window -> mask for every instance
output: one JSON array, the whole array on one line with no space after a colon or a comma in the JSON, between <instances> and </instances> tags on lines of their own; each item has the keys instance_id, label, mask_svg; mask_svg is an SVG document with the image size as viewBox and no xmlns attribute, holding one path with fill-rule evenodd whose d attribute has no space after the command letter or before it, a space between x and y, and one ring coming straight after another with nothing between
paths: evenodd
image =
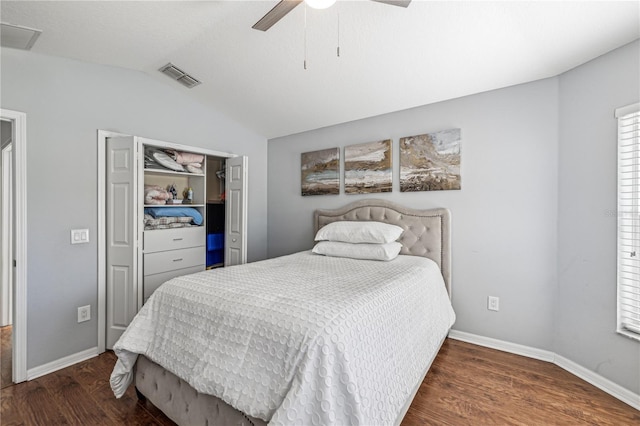
<instances>
[{"instance_id":1,"label":"window","mask_svg":"<svg viewBox=\"0 0 640 426\"><path fill-rule=\"evenodd\" d=\"M622 334L640 340L640 103L617 109L615 115L618 120L618 266L618 320L617 331Z\"/></svg>"}]
</instances>

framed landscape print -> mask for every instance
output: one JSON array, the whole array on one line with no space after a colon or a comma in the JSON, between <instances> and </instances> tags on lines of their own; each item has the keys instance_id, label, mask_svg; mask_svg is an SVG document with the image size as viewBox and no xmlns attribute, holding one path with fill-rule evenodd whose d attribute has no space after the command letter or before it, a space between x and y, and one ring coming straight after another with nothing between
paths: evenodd
<instances>
[{"instance_id":1,"label":"framed landscape print","mask_svg":"<svg viewBox=\"0 0 640 426\"><path fill-rule=\"evenodd\" d=\"M301 190L302 196L316 195L339 194L340 183L339 180L339 172L340 152L339 148L332 148L328 149L303 153L301 155Z\"/></svg>"},{"instance_id":2,"label":"framed landscape print","mask_svg":"<svg viewBox=\"0 0 640 426\"><path fill-rule=\"evenodd\" d=\"M444 190L461 190L460 164L461 156L461 129L450 129L442 131L415 136L404 137L400 139L400 192Z\"/></svg>"},{"instance_id":3,"label":"framed landscape print","mask_svg":"<svg viewBox=\"0 0 640 426\"><path fill-rule=\"evenodd\" d=\"M352 145L348 146L344 148L345 162L345 194L392 192L392 142L390 139L381 141Z\"/></svg>"}]
</instances>

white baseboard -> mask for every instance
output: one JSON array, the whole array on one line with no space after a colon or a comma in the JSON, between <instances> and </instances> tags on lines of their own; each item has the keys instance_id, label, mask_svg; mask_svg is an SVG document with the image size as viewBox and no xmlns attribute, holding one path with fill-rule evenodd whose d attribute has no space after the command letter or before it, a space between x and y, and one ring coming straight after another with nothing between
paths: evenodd
<instances>
[{"instance_id":1,"label":"white baseboard","mask_svg":"<svg viewBox=\"0 0 640 426\"><path fill-rule=\"evenodd\" d=\"M99 354L97 346L59 359L34 368L27 370L27 380L31 380L70 366L77 363L94 357Z\"/></svg>"},{"instance_id":2,"label":"white baseboard","mask_svg":"<svg viewBox=\"0 0 640 426\"><path fill-rule=\"evenodd\" d=\"M640 395L636 394L621 386L582 366L568 359L556 354L554 362L555 364L578 377L595 386L614 397L640 411Z\"/></svg>"},{"instance_id":3,"label":"white baseboard","mask_svg":"<svg viewBox=\"0 0 640 426\"><path fill-rule=\"evenodd\" d=\"M553 352L530 347L518 344L455 330L452 330L448 333L450 338L523 356L553 363L567 371L636 409L640 411L640 395L634 393L623 387L580 365Z\"/></svg>"},{"instance_id":4,"label":"white baseboard","mask_svg":"<svg viewBox=\"0 0 640 426\"><path fill-rule=\"evenodd\" d=\"M470 343L519 355L548 362L554 362L555 353L548 351L500 340L455 330L450 330L449 335L450 338Z\"/></svg>"}]
</instances>

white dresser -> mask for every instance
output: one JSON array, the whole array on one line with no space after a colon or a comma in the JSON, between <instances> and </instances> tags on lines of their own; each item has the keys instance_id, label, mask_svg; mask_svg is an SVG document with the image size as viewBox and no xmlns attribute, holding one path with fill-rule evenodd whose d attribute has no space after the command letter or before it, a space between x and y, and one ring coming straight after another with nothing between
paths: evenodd
<instances>
[{"instance_id":1,"label":"white dresser","mask_svg":"<svg viewBox=\"0 0 640 426\"><path fill-rule=\"evenodd\" d=\"M204 225L199 227L144 231L143 254L143 298L145 302L153 292L162 284L168 280L175 277L205 270L205 264L206 248L205 244L206 238Z\"/></svg>"}]
</instances>

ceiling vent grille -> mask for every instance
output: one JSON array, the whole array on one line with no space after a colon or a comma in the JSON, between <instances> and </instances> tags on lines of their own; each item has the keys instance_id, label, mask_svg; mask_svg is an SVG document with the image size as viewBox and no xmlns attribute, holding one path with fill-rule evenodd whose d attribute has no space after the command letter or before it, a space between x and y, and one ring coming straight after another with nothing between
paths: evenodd
<instances>
[{"instance_id":1,"label":"ceiling vent grille","mask_svg":"<svg viewBox=\"0 0 640 426\"><path fill-rule=\"evenodd\" d=\"M201 84L201 81L186 73L171 63L169 63L159 69L159 71L182 84L188 88L192 88L197 85Z\"/></svg>"},{"instance_id":2,"label":"ceiling vent grille","mask_svg":"<svg viewBox=\"0 0 640 426\"><path fill-rule=\"evenodd\" d=\"M5 23L0 23L0 45L3 47L15 48L16 49L30 50L42 32L41 30Z\"/></svg>"}]
</instances>

